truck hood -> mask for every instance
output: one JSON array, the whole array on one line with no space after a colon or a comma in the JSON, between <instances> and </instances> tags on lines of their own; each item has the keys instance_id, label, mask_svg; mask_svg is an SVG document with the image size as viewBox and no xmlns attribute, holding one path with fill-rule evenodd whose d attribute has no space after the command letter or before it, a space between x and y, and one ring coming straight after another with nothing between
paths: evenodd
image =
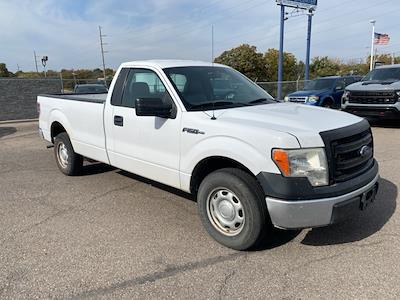
<instances>
[{"instance_id":1,"label":"truck hood","mask_svg":"<svg viewBox=\"0 0 400 300\"><path fill-rule=\"evenodd\" d=\"M382 82L384 83L375 82L377 83L360 82L355 83L350 85L346 87L346 90L353 91L385 91L400 90L400 81L396 81L392 82Z\"/></svg>"},{"instance_id":2,"label":"truck hood","mask_svg":"<svg viewBox=\"0 0 400 300\"><path fill-rule=\"evenodd\" d=\"M297 97L314 96L319 96L329 91L330 90L325 89L323 90L309 90L305 91L305 90L295 92L288 95L290 97Z\"/></svg>"},{"instance_id":3,"label":"truck hood","mask_svg":"<svg viewBox=\"0 0 400 300\"><path fill-rule=\"evenodd\" d=\"M329 109L290 103L277 103L275 104L270 104L236 108L216 111L215 113L217 120L227 123L226 126L233 129L237 126L248 126L250 130L249 134L251 134L251 130L262 130L268 129L287 133L296 137L302 147L320 147L324 146L321 138L319 134L321 132L348 126L359 122L363 119L347 113Z\"/></svg>"}]
</instances>

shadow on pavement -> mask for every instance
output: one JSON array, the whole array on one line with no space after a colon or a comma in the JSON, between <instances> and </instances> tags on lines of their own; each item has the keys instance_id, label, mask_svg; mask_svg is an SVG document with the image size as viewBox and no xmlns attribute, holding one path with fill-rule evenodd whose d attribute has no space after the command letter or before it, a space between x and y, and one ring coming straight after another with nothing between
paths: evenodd
<instances>
[{"instance_id":1,"label":"shadow on pavement","mask_svg":"<svg viewBox=\"0 0 400 300\"><path fill-rule=\"evenodd\" d=\"M90 163L88 164L83 166L81 173L80 172L79 176L83 176L94 175L109 172L115 170L116 168L106 164L102 163Z\"/></svg>"},{"instance_id":2,"label":"shadow on pavement","mask_svg":"<svg viewBox=\"0 0 400 300\"><path fill-rule=\"evenodd\" d=\"M0 127L0 138L4 137L5 136L10 135L18 131L17 130L15 127Z\"/></svg>"},{"instance_id":3,"label":"shadow on pavement","mask_svg":"<svg viewBox=\"0 0 400 300\"><path fill-rule=\"evenodd\" d=\"M271 228L271 231L268 232L268 236L263 239L259 242L257 246L250 250L251 251L259 251L268 250L282 246L288 243L297 237L301 232L301 230L283 230L275 228Z\"/></svg>"},{"instance_id":4,"label":"shadow on pavement","mask_svg":"<svg viewBox=\"0 0 400 300\"><path fill-rule=\"evenodd\" d=\"M374 204L365 212L361 212L353 218L342 223L327 227L311 229L303 239L302 244L316 246L320 246L349 243L359 241L364 239L378 232L389 220L396 210L396 200L398 193L397 186L391 182L385 179L380 179L380 188Z\"/></svg>"},{"instance_id":5,"label":"shadow on pavement","mask_svg":"<svg viewBox=\"0 0 400 300\"><path fill-rule=\"evenodd\" d=\"M137 181L148 184L155 187L165 191L187 199L196 202L196 200L194 196L183 191L161 183L142 177L138 175L127 172L128 171L118 170L117 173L126 177L128 177Z\"/></svg>"}]
</instances>

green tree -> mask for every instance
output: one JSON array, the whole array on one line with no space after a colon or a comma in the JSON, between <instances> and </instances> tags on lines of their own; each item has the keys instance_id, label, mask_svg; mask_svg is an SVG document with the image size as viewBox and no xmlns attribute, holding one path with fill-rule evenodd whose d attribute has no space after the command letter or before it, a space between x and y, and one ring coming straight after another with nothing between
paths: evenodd
<instances>
[{"instance_id":1,"label":"green tree","mask_svg":"<svg viewBox=\"0 0 400 300\"><path fill-rule=\"evenodd\" d=\"M13 74L10 72L9 72L7 68L5 63L0 63L0 77L9 77Z\"/></svg>"},{"instance_id":2,"label":"green tree","mask_svg":"<svg viewBox=\"0 0 400 300\"><path fill-rule=\"evenodd\" d=\"M340 75L341 65L340 61L324 56L326 57L314 57L310 65L310 73L312 78L319 77L335 75Z\"/></svg>"},{"instance_id":3,"label":"green tree","mask_svg":"<svg viewBox=\"0 0 400 300\"><path fill-rule=\"evenodd\" d=\"M255 81L261 81L266 79L266 73L263 60L263 55L257 52L257 47L246 44L243 44L239 46L230 50L224 51L220 56L215 59L215 62L227 65L235 69L244 74L251 79Z\"/></svg>"},{"instance_id":4,"label":"green tree","mask_svg":"<svg viewBox=\"0 0 400 300\"><path fill-rule=\"evenodd\" d=\"M283 81L289 81L296 80L302 74L298 72L302 70L301 64L299 71L299 66L296 58L292 53L284 52L283 63ZM266 77L267 81L278 81L278 65L279 51L276 49L268 49L264 56L263 55L264 64L266 71Z\"/></svg>"}]
</instances>

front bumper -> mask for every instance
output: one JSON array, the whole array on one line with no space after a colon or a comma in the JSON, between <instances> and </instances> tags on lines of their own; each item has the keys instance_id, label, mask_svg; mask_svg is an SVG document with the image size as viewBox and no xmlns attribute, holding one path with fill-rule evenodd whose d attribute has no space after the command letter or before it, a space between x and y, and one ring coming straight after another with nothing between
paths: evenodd
<instances>
[{"instance_id":1,"label":"front bumper","mask_svg":"<svg viewBox=\"0 0 400 300\"><path fill-rule=\"evenodd\" d=\"M391 107L387 108L377 107L366 107L352 106L348 106L343 110L345 111L356 115L362 117L373 119L400 119L400 111L399 111L395 108Z\"/></svg>"},{"instance_id":2,"label":"front bumper","mask_svg":"<svg viewBox=\"0 0 400 300\"><path fill-rule=\"evenodd\" d=\"M360 202L362 204L366 197L370 197L369 201L373 201L378 187L379 174L376 174L373 180L364 186L346 194L328 198L294 201L288 201L276 198L266 197L266 201L271 220L275 227L286 229L299 229L326 226L344 219L360 208Z\"/></svg>"}]
</instances>

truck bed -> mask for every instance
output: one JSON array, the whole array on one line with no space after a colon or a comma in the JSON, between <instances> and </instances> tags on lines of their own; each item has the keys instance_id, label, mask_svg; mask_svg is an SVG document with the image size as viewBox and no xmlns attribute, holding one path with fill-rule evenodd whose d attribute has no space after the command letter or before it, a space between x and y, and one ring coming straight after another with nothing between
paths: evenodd
<instances>
[{"instance_id":1,"label":"truck bed","mask_svg":"<svg viewBox=\"0 0 400 300\"><path fill-rule=\"evenodd\" d=\"M44 97L63 99L66 100L80 101L98 103L103 103L105 102L107 97L107 93L102 94L96 93L98 94L84 94L64 93L58 93L54 94L44 94L38 95Z\"/></svg>"},{"instance_id":2,"label":"truck bed","mask_svg":"<svg viewBox=\"0 0 400 300\"><path fill-rule=\"evenodd\" d=\"M68 133L75 152L95 160L108 163L108 158L105 146L105 136L103 115L104 111L104 105L108 94L47 94L38 96L38 102L40 105L40 111L39 126L41 129L44 137L47 141L52 142L52 125L55 120L60 120L63 126Z\"/></svg>"}]
</instances>

